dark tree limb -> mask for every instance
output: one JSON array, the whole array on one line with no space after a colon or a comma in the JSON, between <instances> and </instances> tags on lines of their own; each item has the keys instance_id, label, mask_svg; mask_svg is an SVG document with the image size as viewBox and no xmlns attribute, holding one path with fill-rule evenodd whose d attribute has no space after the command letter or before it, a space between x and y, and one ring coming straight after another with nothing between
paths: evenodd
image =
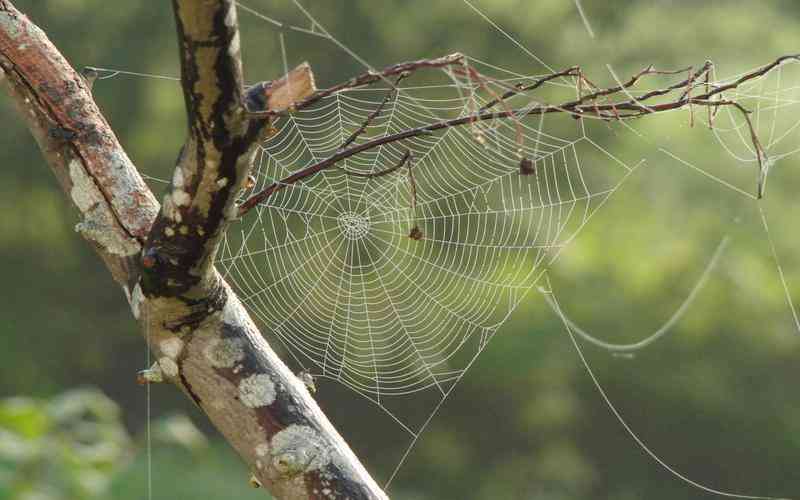
<instances>
[{"instance_id":1,"label":"dark tree limb","mask_svg":"<svg viewBox=\"0 0 800 500\"><path fill-rule=\"evenodd\" d=\"M143 381L170 380L192 398L248 464L254 475L277 499L333 498L376 499L386 498L329 422L301 382L272 351L234 293L212 266L222 232L236 213L234 201L248 175L256 144L270 131L268 119L249 117L244 106L255 101L279 112L313 93L313 78L306 64L280 80L243 89L238 50L238 27L232 0L174 0L179 37L183 84L189 128L188 139L179 157L171 185L160 208L94 103L87 82L73 70L43 33L7 0L0 0L0 78L48 162L82 218L78 230L94 247L124 291L158 362Z\"/></svg>"},{"instance_id":2,"label":"dark tree limb","mask_svg":"<svg viewBox=\"0 0 800 500\"><path fill-rule=\"evenodd\" d=\"M182 86L188 121L188 138L180 153L168 194L164 197L163 208L152 228L145 250L151 272L145 272L144 295L181 296L196 286L207 287L216 282L213 269L213 259L217 244L231 218L227 212L240 190L253 159L261 135L267 124L266 120L249 120L242 105L245 95L239 49L239 36L235 8L232 1L173 0L180 55Z\"/></svg>"}]
</instances>

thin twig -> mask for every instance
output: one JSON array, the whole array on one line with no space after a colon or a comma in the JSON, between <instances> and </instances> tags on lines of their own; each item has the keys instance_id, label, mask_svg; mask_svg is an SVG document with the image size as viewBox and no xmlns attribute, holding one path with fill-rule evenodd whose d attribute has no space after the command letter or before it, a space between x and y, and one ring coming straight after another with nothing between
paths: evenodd
<instances>
[{"instance_id":1,"label":"thin twig","mask_svg":"<svg viewBox=\"0 0 800 500\"><path fill-rule=\"evenodd\" d=\"M485 111L493 107L503 101L516 95L538 89L539 87L548 82L555 79L566 76L576 76L576 71L579 71L579 67L576 66L559 72L548 75L539 79L528 85L517 84L517 88L509 90L497 99L490 101L482 107L481 106L480 111Z\"/></svg>"},{"instance_id":2,"label":"thin twig","mask_svg":"<svg viewBox=\"0 0 800 500\"><path fill-rule=\"evenodd\" d=\"M381 114L387 103L397 95L396 87L395 89L387 94L379 105L362 123L359 128L352 133L342 144L338 149L340 150L345 149L349 146L362 135L375 119ZM411 73L405 72L400 74L394 83L395 87L406 77Z\"/></svg>"},{"instance_id":3,"label":"thin twig","mask_svg":"<svg viewBox=\"0 0 800 500\"><path fill-rule=\"evenodd\" d=\"M389 66L380 71L370 71L354 77L347 81L317 92L305 99L296 103L293 109L298 110L306 108L326 97L344 91L369 85L384 80L389 77L413 72L423 68L441 68L461 64L464 59L464 54L454 53L439 58L410 61ZM269 110L261 110L257 111L248 111L248 115L252 118L263 118L282 115L286 113Z\"/></svg>"},{"instance_id":4,"label":"thin twig","mask_svg":"<svg viewBox=\"0 0 800 500\"><path fill-rule=\"evenodd\" d=\"M411 210L415 220L416 220L417 216L417 187L413 172L413 162L410 162L408 170L408 176L411 192ZM424 238L424 234L415 221L414 226L410 229L409 238L419 241Z\"/></svg>"},{"instance_id":5,"label":"thin twig","mask_svg":"<svg viewBox=\"0 0 800 500\"><path fill-rule=\"evenodd\" d=\"M464 69L471 80L475 80L480 88L481 88L493 98L493 100L500 104L506 112L511 112L511 108L505 100L500 96L488 85L488 81L484 76L477 72L474 68L470 67L465 64ZM523 149L523 143L524 137L522 127L519 119L513 117L513 114L511 118L513 121L516 133L515 139L517 144L518 150L517 152L521 160ZM479 111L483 110L483 107L478 110Z\"/></svg>"},{"instance_id":6,"label":"thin twig","mask_svg":"<svg viewBox=\"0 0 800 500\"><path fill-rule=\"evenodd\" d=\"M346 175L363 178L379 178L390 174L400 169L408 162L411 157L411 153L410 150L406 150L406 152L398 163L391 167L378 172L371 172L367 173L350 171L343 168L341 169Z\"/></svg>"}]
</instances>

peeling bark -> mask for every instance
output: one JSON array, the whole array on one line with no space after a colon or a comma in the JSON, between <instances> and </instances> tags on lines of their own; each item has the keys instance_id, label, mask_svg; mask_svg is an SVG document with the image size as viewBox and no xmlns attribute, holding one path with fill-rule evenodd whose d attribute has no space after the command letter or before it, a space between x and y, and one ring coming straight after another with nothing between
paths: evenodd
<instances>
[{"instance_id":1,"label":"peeling bark","mask_svg":"<svg viewBox=\"0 0 800 500\"><path fill-rule=\"evenodd\" d=\"M170 187L160 207L94 103L87 82L74 71L42 31L16 10L9 0L0 0L0 79L60 183L82 220L75 229L93 246L128 297L134 317L139 320L157 361L153 369L141 375L142 382L169 380L191 397L250 467L255 477L278 499L331 498L373 499L386 497L318 407L304 385L271 350L235 294L212 265L221 237L236 213L235 199L247 178L259 140L270 133L268 118L252 118L245 107L283 111L314 92L313 73L303 64L281 79L244 89L234 0L173 0L180 50L182 82L188 121L188 139L179 156Z\"/></svg>"}]
</instances>

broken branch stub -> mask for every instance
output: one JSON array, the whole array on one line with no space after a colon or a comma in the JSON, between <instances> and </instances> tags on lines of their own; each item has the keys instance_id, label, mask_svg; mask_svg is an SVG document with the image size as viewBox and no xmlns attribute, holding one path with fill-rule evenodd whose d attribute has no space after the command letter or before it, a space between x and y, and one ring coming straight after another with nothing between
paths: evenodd
<instances>
[{"instance_id":1,"label":"broken branch stub","mask_svg":"<svg viewBox=\"0 0 800 500\"><path fill-rule=\"evenodd\" d=\"M246 100L246 108L252 112L261 112L265 111L276 114L293 110L297 103L301 102L317 92L314 74L309 64L304 62L279 79L271 81L262 82L254 85L247 91Z\"/></svg>"}]
</instances>

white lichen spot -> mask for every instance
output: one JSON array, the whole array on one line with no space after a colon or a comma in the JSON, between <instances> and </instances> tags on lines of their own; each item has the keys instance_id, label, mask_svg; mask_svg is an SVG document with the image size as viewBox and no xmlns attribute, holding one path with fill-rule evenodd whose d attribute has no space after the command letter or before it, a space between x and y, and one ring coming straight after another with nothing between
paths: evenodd
<instances>
[{"instance_id":1,"label":"white lichen spot","mask_svg":"<svg viewBox=\"0 0 800 500\"><path fill-rule=\"evenodd\" d=\"M159 347L162 354L174 360L177 359L183 349L184 345L183 341L178 338L174 337L170 337L160 342Z\"/></svg>"},{"instance_id":2,"label":"white lichen spot","mask_svg":"<svg viewBox=\"0 0 800 500\"><path fill-rule=\"evenodd\" d=\"M158 363L160 367L162 372L165 376L173 378L178 376L178 365L174 360L167 357L162 357L158 359Z\"/></svg>"},{"instance_id":3,"label":"white lichen spot","mask_svg":"<svg viewBox=\"0 0 800 500\"><path fill-rule=\"evenodd\" d=\"M19 22L18 19L9 12L4 11L0 11L0 28L12 39L17 38L22 32L22 23Z\"/></svg>"},{"instance_id":4,"label":"white lichen spot","mask_svg":"<svg viewBox=\"0 0 800 500\"><path fill-rule=\"evenodd\" d=\"M182 189L184 185L184 180L183 169L179 166L175 168L172 183L173 187L178 189Z\"/></svg>"},{"instance_id":5,"label":"white lichen spot","mask_svg":"<svg viewBox=\"0 0 800 500\"><path fill-rule=\"evenodd\" d=\"M252 408L256 408L270 405L275 400L276 394L274 383L267 374L256 374L243 379L239 384L239 400L246 406Z\"/></svg>"},{"instance_id":6,"label":"white lichen spot","mask_svg":"<svg viewBox=\"0 0 800 500\"><path fill-rule=\"evenodd\" d=\"M162 204L162 209L165 216L171 219L175 220L175 214L179 211L177 211L173 202L171 194L165 194Z\"/></svg>"},{"instance_id":7,"label":"white lichen spot","mask_svg":"<svg viewBox=\"0 0 800 500\"><path fill-rule=\"evenodd\" d=\"M235 220L239 218L239 206L235 203L231 203L231 205L227 208L226 212L226 216L227 220L231 221Z\"/></svg>"},{"instance_id":8,"label":"white lichen spot","mask_svg":"<svg viewBox=\"0 0 800 500\"><path fill-rule=\"evenodd\" d=\"M175 189L172 193L172 198L175 205L180 206L189 206L191 199L190 195L186 192L180 189Z\"/></svg>"},{"instance_id":9,"label":"white lichen spot","mask_svg":"<svg viewBox=\"0 0 800 500\"><path fill-rule=\"evenodd\" d=\"M306 472L324 469L331 461L331 455L327 443L318 432L309 426L294 424L282 430L274 435L271 441L270 448L273 466L282 474L292 476Z\"/></svg>"},{"instance_id":10,"label":"white lichen spot","mask_svg":"<svg viewBox=\"0 0 800 500\"><path fill-rule=\"evenodd\" d=\"M224 22L226 26L235 27L237 23L237 18L235 5L231 4L226 14Z\"/></svg>"},{"instance_id":11,"label":"white lichen spot","mask_svg":"<svg viewBox=\"0 0 800 500\"><path fill-rule=\"evenodd\" d=\"M240 50L240 36L238 31L237 31L231 41L229 45L228 50L229 55L233 56L233 57L237 56Z\"/></svg>"},{"instance_id":12,"label":"white lichen spot","mask_svg":"<svg viewBox=\"0 0 800 500\"><path fill-rule=\"evenodd\" d=\"M220 339L215 339L208 343L204 350L205 355L213 367L220 368L230 368L245 358L244 341L239 338L222 338Z\"/></svg>"},{"instance_id":13,"label":"white lichen spot","mask_svg":"<svg viewBox=\"0 0 800 500\"><path fill-rule=\"evenodd\" d=\"M114 210L127 220L133 230L138 231L143 231L149 228L154 207L143 205L141 197L136 194L142 191L142 180L126 154L117 148L109 151L102 151L102 161L108 166L108 170L114 178L113 182L107 186L109 190L109 198L113 200ZM134 216L136 220L131 220L130 216Z\"/></svg>"},{"instance_id":14,"label":"white lichen spot","mask_svg":"<svg viewBox=\"0 0 800 500\"><path fill-rule=\"evenodd\" d=\"M70 195L73 202L83 215L83 220L75 226L75 230L85 238L97 244L108 253L125 257L137 254L141 248L137 241L127 236L118 226L104 197L93 180L86 172L79 160L75 159L69 162L70 179L72 183Z\"/></svg>"},{"instance_id":15,"label":"white lichen spot","mask_svg":"<svg viewBox=\"0 0 800 500\"><path fill-rule=\"evenodd\" d=\"M249 320L241 303L236 300L228 300L225 304L222 310L222 321L230 325L238 325L247 324Z\"/></svg>"},{"instance_id":16,"label":"white lichen spot","mask_svg":"<svg viewBox=\"0 0 800 500\"><path fill-rule=\"evenodd\" d=\"M134 318L138 320L140 316L140 306L144 299L144 297L140 285L137 283L134 287L132 292L129 296L129 304Z\"/></svg>"},{"instance_id":17,"label":"white lichen spot","mask_svg":"<svg viewBox=\"0 0 800 500\"><path fill-rule=\"evenodd\" d=\"M167 226L166 228L165 226L164 232L166 236L171 237L175 235L175 233L173 229L171 227Z\"/></svg>"},{"instance_id":18,"label":"white lichen spot","mask_svg":"<svg viewBox=\"0 0 800 500\"><path fill-rule=\"evenodd\" d=\"M229 182L227 177L222 177L216 181L216 184L219 190L225 187L228 183Z\"/></svg>"},{"instance_id":19,"label":"white lichen spot","mask_svg":"<svg viewBox=\"0 0 800 500\"><path fill-rule=\"evenodd\" d=\"M85 219L75 225L75 230L85 238L96 243L109 253L125 257L131 256L139 253L141 246L135 241L122 234L103 207L98 206L85 213Z\"/></svg>"},{"instance_id":20,"label":"white lichen spot","mask_svg":"<svg viewBox=\"0 0 800 500\"><path fill-rule=\"evenodd\" d=\"M297 377L302 383L309 393L314 394L317 390L314 378L308 370L301 370L297 375Z\"/></svg>"},{"instance_id":21,"label":"white lichen spot","mask_svg":"<svg viewBox=\"0 0 800 500\"><path fill-rule=\"evenodd\" d=\"M69 171L72 184L70 195L74 203L81 212L86 212L103 200L96 185L84 170L83 166L79 160L73 159L69 164Z\"/></svg>"},{"instance_id":22,"label":"white lichen spot","mask_svg":"<svg viewBox=\"0 0 800 500\"><path fill-rule=\"evenodd\" d=\"M266 456L269 452L269 445L266 443L262 443L258 445L257 445L255 449L256 456L261 457L262 457Z\"/></svg>"}]
</instances>

